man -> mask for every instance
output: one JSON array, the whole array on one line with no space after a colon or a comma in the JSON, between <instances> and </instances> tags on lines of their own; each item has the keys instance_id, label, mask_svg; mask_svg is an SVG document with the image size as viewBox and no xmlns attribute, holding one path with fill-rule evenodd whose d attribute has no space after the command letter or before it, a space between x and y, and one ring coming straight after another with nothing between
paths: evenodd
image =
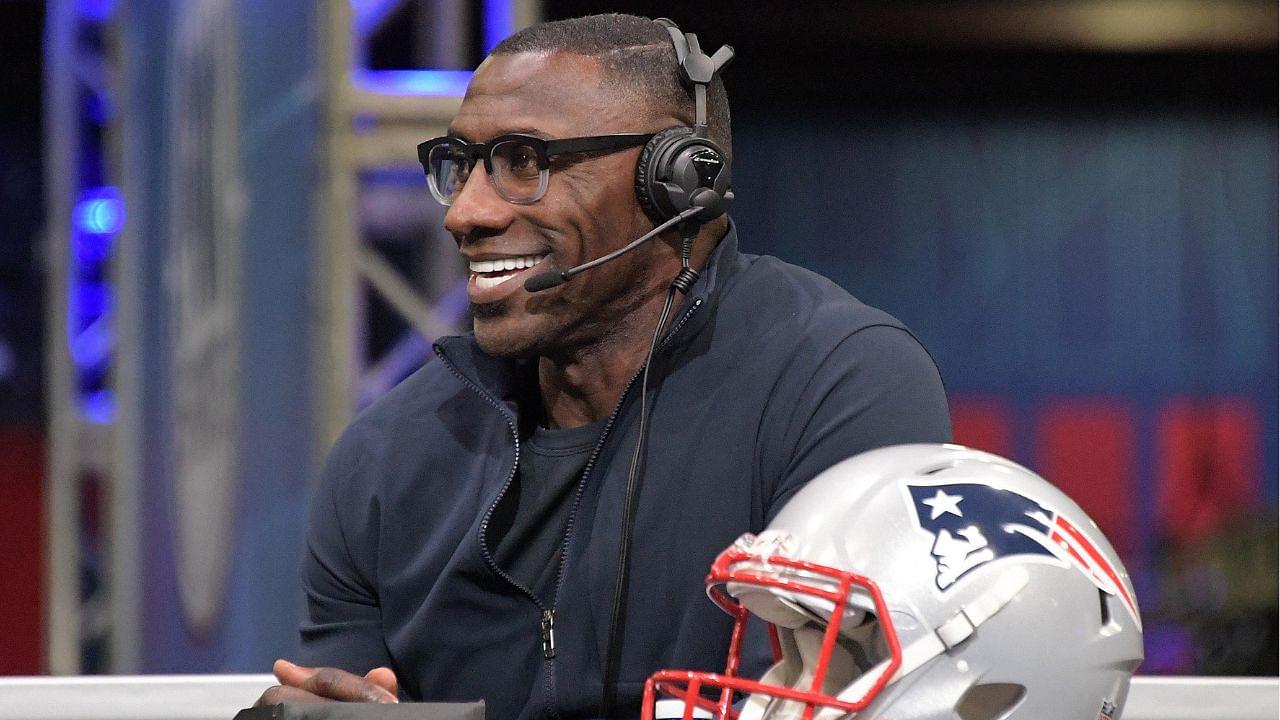
<instances>
[{"instance_id":1,"label":"man","mask_svg":"<svg viewBox=\"0 0 1280 720\"><path fill-rule=\"evenodd\" d=\"M722 216L702 226L691 246L690 265L701 273L659 335L646 401L648 441L642 458L632 461L640 433L640 375L671 281L681 269L681 237L674 231L552 289L532 294L523 282L550 267L566 269L600 257L655 228L634 193L639 146L551 157L545 177L534 174L536 141L520 140L520 153L497 148L510 133L550 140L630 133L648 134L693 123L693 100L679 78L676 54L665 27L643 18L609 15L538 25L506 39L477 70L447 139L433 142L479 158L441 169L434 194L450 206L444 221L470 265L474 335L439 340L434 359L359 417L335 446L313 505L304 578L310 613L302 628L304 662L324 669L276 663L281 686L263 696L262 703L308 700L486 700L489 718L636 716L643 681L658 667L716 667L732 625L702 598L701 581L709 561L741 532L761 529L788 497L818 472L859 451L888 444L949 440L949 417L938 371L916 339L894 318L861 304L819 275L768 258L740 254L732 222ZM717 77L709 91L710 137L731 157L727 100ZM623 522L631 468L640 468L633 524ZM618 556L625 540L635 549L624 563Z\"/></svg>"}]
</instances>

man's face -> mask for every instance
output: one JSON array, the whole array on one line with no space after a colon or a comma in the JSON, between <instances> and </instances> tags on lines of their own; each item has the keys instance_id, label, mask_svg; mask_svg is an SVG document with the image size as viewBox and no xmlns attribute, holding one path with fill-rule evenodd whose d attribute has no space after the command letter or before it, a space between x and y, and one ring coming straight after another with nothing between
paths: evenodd
<instances>
[{"instance_id":1,"label":"man's face","mask_svg":"<svg viewBox=\"0 0 1280 720\"><path fill-rule=\"evenodd\" d=\"M644 267L653 262L656 243L549 290L531 294L523 288L524 281L553 267L563 270L608 253L652 229L633 192L638 147L612 153L553 160L548 189L539 202L520 206L501 199L479 162L446 214L445 226L454 236L471 267L468 289L477 340L486 353L507 357L554 356L596 343L650 295L655 286ZM602 81L595 59L564 53L490 56L478 69L449 132L471 142L485 142L503 134L516 132L548 139L652 131L678 123L623 100ZM518 270L495 270L490 261L506 261ZM535 259L538 265L519 270Z\"/></svg>"}]
</instances>

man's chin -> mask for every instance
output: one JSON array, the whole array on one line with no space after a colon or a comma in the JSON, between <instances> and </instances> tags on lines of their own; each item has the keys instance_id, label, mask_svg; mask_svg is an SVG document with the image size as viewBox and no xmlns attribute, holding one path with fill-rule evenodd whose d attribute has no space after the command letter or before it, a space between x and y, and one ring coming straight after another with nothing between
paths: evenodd
<instances>
[{"instance_id":1,"label":"man's chin","mask_svg":"<svg viewBox=\"0 0 1280 720\"><path fill-rule=\"evenodd\" d=\"M538 345L530 328L525 325L517 323L514 318L508 317L486 316L481 313L473 313L473 330L478 345L487 354L494 357L516 359L532 358L538 355L537 349Z\"/></svg>"}]
</instances>

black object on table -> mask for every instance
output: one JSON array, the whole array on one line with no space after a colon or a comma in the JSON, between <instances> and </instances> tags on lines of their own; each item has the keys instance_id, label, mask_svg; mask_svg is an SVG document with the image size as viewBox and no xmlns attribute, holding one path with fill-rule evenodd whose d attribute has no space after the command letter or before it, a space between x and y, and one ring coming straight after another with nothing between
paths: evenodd
<instances>
[{"instance_id":1,"label":"black object on table","mask_svg":"<svg viewBox=\"0 0 1280 720\"><path fill-rule=\"evenodd\" d=\"M420 703L372 704L333 702L323 703L281 704L240 710L233 720L485 720L485 706L483 700L469 703Z\"/></svg>"}]
</instances>

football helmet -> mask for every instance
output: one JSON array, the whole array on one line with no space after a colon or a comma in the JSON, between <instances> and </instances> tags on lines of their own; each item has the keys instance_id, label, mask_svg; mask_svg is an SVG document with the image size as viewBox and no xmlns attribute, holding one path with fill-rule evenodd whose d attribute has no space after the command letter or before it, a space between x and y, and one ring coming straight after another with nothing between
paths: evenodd
<instances>
[{"instance_id":1,"label":"football helmet","mask_svg":"<svg viewBox=\"0 0 1280 720\"><path fill-rule=\"evenodd\" d=\"M1132 584L1116 553L1093 522L1071 499L1034 473L1001 457L953 445L904 445L870 451L837 464L798 490L760 535L745 535L717 557L706 580L709 597L736 620L725 673L661 670L646 682L643 717L651 720L655 701L662 697L682 700L687 720L697 707L731 720L835 720L1117 720L1123 708L1132 674L1143 658L1141 621ZM750 614L768 622L776 663L758 680L739 676L741 647Z\"/></svg>"}]
</instances>

